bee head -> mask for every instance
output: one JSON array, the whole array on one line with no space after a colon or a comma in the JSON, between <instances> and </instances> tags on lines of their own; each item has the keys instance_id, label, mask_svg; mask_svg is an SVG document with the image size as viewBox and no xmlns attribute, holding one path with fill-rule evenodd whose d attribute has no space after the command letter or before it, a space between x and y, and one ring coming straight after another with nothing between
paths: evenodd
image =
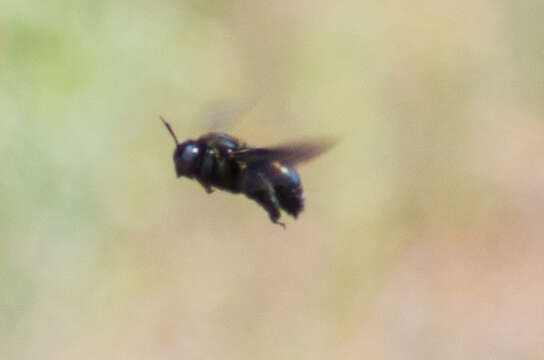
<instances>
[{"instance_id":1,"label":"bee head","mask_svg":"<svg viewBox=\"0 0 544 360\"><path fill-rule=\"evenodd\" d=\"M173 138L176 146L173 156L177 177L183 176L192 177L198 163L197 161L201 152L200 145L195 141L191 140L181 143L178 140L178 139L170 125L162 116L159 117Z\"/></svg>"},{"instance_id":2,"label":"bee head","mask_svg":"<svg viewBox=\"0 0 544 360\"><path fill-rule=\"evenodd\" d=\"M183 176L192 177L193 174L200 160L201 152L201 147L196 141L191 140L184 142L177 145L173 155L174 162L177 176L179 177Z\"/></svg>"}]
</instances>

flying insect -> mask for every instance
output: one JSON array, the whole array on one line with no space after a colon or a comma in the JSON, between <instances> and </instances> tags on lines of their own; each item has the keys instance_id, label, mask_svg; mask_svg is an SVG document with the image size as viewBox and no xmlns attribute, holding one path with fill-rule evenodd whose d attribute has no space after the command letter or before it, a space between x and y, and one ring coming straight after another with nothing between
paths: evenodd
<instances>
[{"instance_id":1,"label":"flying insect","mask_svg":"<svg viewBox=\"0 0 544 360\"><path fill-rule=\"evenodd\" d=\"M207 193L212 193L215 188L227 191L235 194L240 193L255 201L266 210L272 222L285 228L285 224L280 221L280 208L295 218L303 211L304 205L303 189L300 177L294 166L314 158L328 150L335 143L330 139L290 143L272 147L252 147L240 140L224 133L214 132L203 135L196 140L188 140L180 142L169 123L161 116L160 118L173 138L176 145L173 155L174 164L177 177L185 177L197 180L203 187Z\"/></svg>"}]
</instances>

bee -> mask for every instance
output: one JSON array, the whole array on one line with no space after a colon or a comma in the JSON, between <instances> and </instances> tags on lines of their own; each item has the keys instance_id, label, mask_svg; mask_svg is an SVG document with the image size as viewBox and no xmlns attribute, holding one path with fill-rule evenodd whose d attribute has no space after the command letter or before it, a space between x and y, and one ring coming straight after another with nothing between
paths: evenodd
<instances>
[{"instance_id":1,"label":"bee","mask_svg":"<svg viewBox=\"0 0 544 360\"><path fill-rule=\"evenodd\" d=\"M329 139L315 141L292 143L271 147L251 147L238 139L224 133L216 132L209 133L200 137L196 140L188 140L180 143L169 123L161 116L160 118L173 138L176 145L173 155L175 170L177 177L185 177L197 180L209 195L216 188L237 194L241 193L255 201L266 210L272 222L285 228L285 224L280 221L280 208L296 219L303 210L304 202L302 183L299 175L294 166L314 158L328 150L335 143Z\"/></svg>"}]
</instances>

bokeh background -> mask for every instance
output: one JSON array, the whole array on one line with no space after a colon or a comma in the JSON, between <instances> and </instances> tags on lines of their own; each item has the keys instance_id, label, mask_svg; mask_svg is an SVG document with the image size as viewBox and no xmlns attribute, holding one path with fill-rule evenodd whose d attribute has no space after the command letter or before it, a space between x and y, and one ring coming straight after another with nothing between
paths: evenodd
<instances>
[{"instance_id":1,"label":"bokeh background","mask_svg":"<svg viewBox=\"0 0 544 360\"><path fill-rule=\"evenodd\" d=\"M542 1L336 1L115 1L55 0L47 2L3 0L0 13L0 249L0 359L544 359L543 215L544 211L544 37ZM287 231L270 223L264 211L246 198L218 192L208 196L195 181L176 179L171 158L173 141L157 117L160 113L169 119L180 138L194 138L219 125L252 144L262 145L303 138L334 136L342 141L323 157L301 167L308 207L297 221L286 217ZM215 104L252 102L250 110L219 117L208 116Z\"/></svg>"}]
</instances>

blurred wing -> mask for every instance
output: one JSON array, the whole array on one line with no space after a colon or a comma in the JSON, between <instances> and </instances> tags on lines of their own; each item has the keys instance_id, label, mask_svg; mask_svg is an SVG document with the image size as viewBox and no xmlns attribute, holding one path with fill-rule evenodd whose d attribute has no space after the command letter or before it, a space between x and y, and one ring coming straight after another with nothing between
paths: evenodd
<instances>
[{"instance_id":1,"label":"blurred wing","mask_svg":"<svg viewBox=\"0 0 544 360\"><path fill-rule=\"evenodd\" d=\"M258 98L251 98L251 99L235 101L236 100L217 102L209 106L205 111L203 117L207 124L207 130L218 131L226 131L232 127L238 121L254 108L257 104L259 100Z\"/></svg>"},{"instance_id":2,"label":"blurred wing","mask_svg":"<svg viewBox=\"0 0 544 360\"><path fill-rule=\"evenodd\" d=\"M240 150L232 154L234 158L250 165L266 162L278 161L290 165L294 165L311 160L327 151L338 142L337 141L329 138L325 139L303 142L297 142L285 144L268 148L249 148Z\"/></svg>"}]
</instances>

